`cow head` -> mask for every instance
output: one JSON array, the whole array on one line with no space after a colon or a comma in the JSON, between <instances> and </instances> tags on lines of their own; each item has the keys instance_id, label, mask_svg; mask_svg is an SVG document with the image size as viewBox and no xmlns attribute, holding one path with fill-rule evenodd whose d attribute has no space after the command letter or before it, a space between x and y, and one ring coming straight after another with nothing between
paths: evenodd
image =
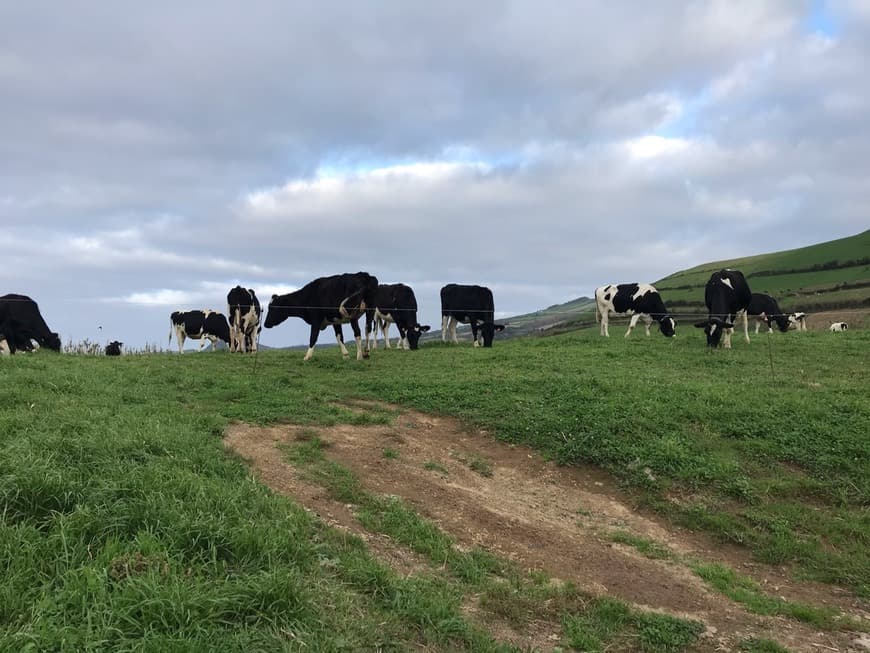
<instances>
[{"instance_id":1,"label":"cow head","mask_svg":"<svg viewBox=\"0 0 870 653\"><path fill-rule=\"evenodd\" d=\"M60 352L62 344L58 333L54 332L50 332L49 335L42 339L40 343L42 347L43 346L56 352Z\"/></svg>"},{"instance_id":2,"label":"cow head","mask_svg":"<svg viewBox=\"0 0 870 653\"><path fill-rule=\"evenodd\" d=\"M266 317L263 323L265 328L271 328L285 321L290 315L289 308L285 305L286 297L273 294L268 306Z\"/></svg>"},{"instance_id":3,"label":"cow head","mask_svg":"<svg viewBox=\"0 0 870 653\"><path fill-rule=\"evenodd\" d=\"M767 320L769 327L771 322L775 322L778 328L782 332L786 332L789 328L791 323L790 316L779 314L781 315L775 315L771 317Z\"/></svg>"},{"instance_id":4,"label":"cow head","mask_svg":"<svg viewBox=\"0 0 870 653\"><path fill-rule=\"evenodd\" d=\"M492 347L495 332L500 332L504 330L505 326L500 324L496 324L492 322L482 322L477 325L477 327L483 340L483 347Z\"/></svg>"},{"instance_id":5,"label":"cow head","mask_svg":"<svg viewBox=\"0 0 870 653\"><path fill-rule=\"evenodd\" d=\"M419 339L422 333L428 332L431 328L430 325L425 325L415 324L407 329L406 336L410 349L414 350L418 349Z\"/></svg>"},{"instance_id":6,"label":"cow head","mask_svg":"<svg viewBox=\"0 0 870 653\"><path fill-rule=\"evenodd\" d=\"M666 315L661 317L659 321L660 329L662 334L667 337L673 337L675 334L675 328L676 324L674 319L670 315Z\"/></svg>"},{"instance_id":7,"label":"cow head","mask_svg":"<svg viewBox=\"0 0 870 653\"><path fill-rule=\"evenodd\" d=\"M695 328L703 328L707 339L707 345L711 347L717 347L720 343L722 335L725 329L733 328L733 323L730 323L718 317L711 317L706 321L695 323Z\"/></svg>"}]
</instances>

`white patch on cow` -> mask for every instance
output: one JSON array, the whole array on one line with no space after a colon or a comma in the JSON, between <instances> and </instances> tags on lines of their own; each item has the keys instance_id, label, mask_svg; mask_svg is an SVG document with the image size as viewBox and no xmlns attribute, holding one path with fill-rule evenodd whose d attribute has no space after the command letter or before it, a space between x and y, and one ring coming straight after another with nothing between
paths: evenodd
<instances>
[{"instance_id":1,"label":"white patch on cow","mask_svg":"<svg viewBox=\"0 0 870 653\"><path fill-rule=\"evenodd\" d=\"M714 335L717 329L718 325L715 321L710 326L710 336Z\"/></svg>"},{"instance_id":2,"label":"white patch on cow","mask_svg":"<svg viewBox=\"0 0 870 653\"><path fill-rule=\"evenodd\" d=\"M441 328L442 342L445 343L447 342L447 331L449 324L449 316L443 314L442 319L442 326Z\"/></svg>"},{"instance_id":3,"label":"white patch on cow","mask_svg":"<svg viewBox=\"0 0 870 653\"><path fill-rule=\"evenodd\" d=\"M637 299L646 295L653 292L657 292L655 288L650 284L638 284L638 290L632 297L633 300L637 300Z\"/></svg>"},{"instance_id":4,"label":"white patch on cow","mask_svg":"<svg viewBox=\"0 0 870 653\"><path fill-rule=\"evenodd\" d=\"M356 345L357 351L357 357L356 355L357 360L361 360L364 358L363 351L362 340L361 336L355 336Z\"/></svg>"},{"instance_id":5,"label":"white patch on cow","mask_svg":"<svg viewBox=\"0 0 870 653\"><path fill-rule=\"evenodd\" d=\"M7 340L4 338L0 340L0 355L10 355L11 353Z\"/></svg>"},{"instance_id":6,"label":"white patch on cow","mask_svg":"<svg viewBox=\"0 0 870 653\"><path fill-rule=\"evenodd\" d=\"M734 330L732 326L724 329L723 338L723 346L726 350L731 348L731 336Z\"/></svg>"},{"instance_id":7,"label":"white patch on cow","mask_svg":"<svg viewBox=\"0 0 870 653\"><path fill-rule=\"evenodd\" d=\"M725 277L720 277L719 280L720 282L728 287L733 290L733 286L731 281L729 278Z\"/></svg>"},{"instance_id":8,"label":"white patch on cow","mask_svg":"<svg viewBox=\"0 0 870 653\"><path fill-rule=\"evenodd\" d=\"M750 344L750 339L748 329L748 321L749 319L748 312L745 308L744 310L738 311L736 315L734 321L736 321L742 314L744 326L745 341ZM729 341L729 348L730 346L730 339Z\"/></svg>"},{"instance_id":9,"label":"white patch on cow","mask_svg":"<svg viewBox=\"0 0 870 653\"><path fill-rule=\"evenodd\" d=\"M312 347L309 347L303 359L305 361L310 360L313 355L314 350L314 346L310 346Z\"/></svg>"}]
</instances>

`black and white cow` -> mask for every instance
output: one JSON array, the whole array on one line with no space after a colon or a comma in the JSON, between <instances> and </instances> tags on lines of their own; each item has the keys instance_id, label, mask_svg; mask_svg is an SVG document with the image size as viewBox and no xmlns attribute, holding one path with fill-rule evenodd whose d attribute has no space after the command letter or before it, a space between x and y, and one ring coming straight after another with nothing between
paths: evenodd
<instances>
[{"instance_id":1,"label":"black and white cow","mask_svg":"<svg viewBox=\"0 0 870 653\"><path fill-rule=\"evenodd\" d=\"M118 341L111 341L105 348L105 356L120 356L122 353L122 349L123 343Z\"/></svg>"},{"instance_id":2,"label":"black and white cow","mask_svg":"<svg viewBox=\"0 0 870 653\"><path fill-rule=\"evenodd\" d=\"M448 330L453 343L458 343L456 332L457 323L466 323L471 325L474 346L492 347L495 332L504 331L505 325L494 323L494 302L491 290L487 287L476 285L447 284L440 290L441 302L442 324L441 333L443 342L447 342Z\"/></svg>"},{"instance_id":3,"label":"black and white cow","mask_svg":"<svg viewBox=\"0 0 870 653\"><path fill-rule=\"evenodd\" d=\"M379 284L375 299L374 316L367 326L371 323L371 330L366 333L369 348L377 349L377 334L380 327L387 349L391 348L388 331L391 323L395 323L399 332L399 339L397 343L397 348L414 350L418 349L419 339L422 333L428 332L432 328L428 325L420 325L417 320L417 303L413 290L407 285L400 283L394 284Z\"/></svg>"},{"instance_id":4,"label":"black and white cow","mask_svg":"<svg viewBox=\"0 0 870 653\"><path fill-rule=\"evenodd\" d=\"M320 331L332 324L343 357L348 357L341 325L350 322L357 346L357 361L369 355L368 344L363 352L361 332L358 321L361 316L366 315L366 332L370 332L374 311L370 309L374 306L378 285L377 278L365 272L357 272L318 278L292 293L272 296L264 323L265 328L271 328L291 317L301 317L310 327L309 347L303 360L310 360Z\"/></svg>"},{"instance_id":5,"label":"black and white cow","mask_svg":"<svg viewBox=\"0 0 870 653\"><path fill-rule=\"evenodd\" d=\"M257 352L258 335L260 330L261 308L260 304L253 289L246 289L238 285L229 291L227 297L230 332L230 352Z\"/></svg>"},{"instance_id":6,"label":"black and white cow","mask_svg":"<svg viewBox=\"0 0 870 653\"><path fill-rule=\"evenodd\" d=\"M807 315L803 312L796 312L792 313L788 316L789 326L794 328L798 331L807 331L807 326L806 321Z\"/></svg>"},{"instance_id":7,"label":"black and white cow","mask_svg":"<svg viewBox=\"0 0 870 653\"><path fill-rule=\"evenodd\" d=\"M707 339L707 346L716 347L722 342L724 348L731 348L731 336L736 315L746 310L750 303L752 294L743 274L735 270L724 269L712 274L705 286L705 303L708 310L708 317L706 321L696 323L695 327L704 329Z\"/></svg>"},{"instance_id":8,"label":"black and white cow","mask_svg":"<svg viewBox=\"0 0 870 653\"><path fill-rule=\"evenodd\" d=\"M0 333L4 342L3 350L12 353L19 351L32 351L34 347L34 340L40 346L59 352L61 348L61 341L57 333L51 331L42 317L37 303L28 296L17 294L8 294L0 297Z\"/></svg>"},{"instance_id":9,"label":"black and white cow","mask_svg":"<svg viewBox=\"0 0 870 653\"><path fill-rule=\"evenodd\" d=\"M179 353L183 353L183 346L185 338L200 339L199 352L203 349L206 340L210 340L213 352L219 339L229 344L230 338L229 325L225 315L221 312L205 309L206 310L176 311L171 314L171 326L169 336L169 344L174 330L179 348Z\"/></svg>"},{"instance_id":10,"label":"black and white cow","mask_svg":"<svg viewBox=\"0 0 870 653\"><path fill-rule=\"evenodd\" d=\"M835 322L830 325L829 331L834 332L840 332L848 330L848 324L843 321Z\"/></svg>"},{"instance_id":11,"label":"black and white cow","mask_svg":"<svg viewBox=\"0 0 870 653\"><path fill-rule=\"evenodd\" d=\"M600 334L609 337L608 322L610 313L631 316L627 332L624 337L628 338L640 318L644 319L646 335L650 336L650 327L653 320L658 322L662 334L668 337L675 336L675 322L668 312L657 290L650 284L629 283L625 284L601 286L595 290L596 320L600 322Z\"/></svg>"},{"instance_id":12,"label":"black and white cow","mask_svg":"<svg viewBox=\"0 0 870 653\"><path fill-rule=\"evenodd\" d=\"M749 342L748 326L749 318L754 317L756 321L755 334L759 334L759 329L762 324L767 325L768 331L772 333L772 323L776 323L781 332L787 332L790 323L788 316L783 314L778 304L774 298L769 295L761 293L752 293L750 303L743 315L744 315L744 328L746 341Z\"/></svg>"}]
</instances>

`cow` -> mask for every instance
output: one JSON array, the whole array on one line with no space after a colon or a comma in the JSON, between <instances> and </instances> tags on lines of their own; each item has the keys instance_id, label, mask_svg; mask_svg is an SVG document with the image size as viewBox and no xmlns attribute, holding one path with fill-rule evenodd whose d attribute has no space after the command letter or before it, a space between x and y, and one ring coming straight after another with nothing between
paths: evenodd
<instances>
[{"instance_id":1,"label":"cow","mask_svg":"<svg viewBox=\"0 0 870 653\"><path fill-rule=\"evenodd\" d=\"M737 270L724 269L712 274L705 286L705 303L708 310L708 316L707 320L694 324L698 328L703 328L707 339L707 346L716 347L722 342L724 348L731 348L731 336L736 315L747 309L751 301L752 294L743 274Z\"/></svg>"},{"instance_id":2,"label":"cow","mask_svg":"<svg viewBox=\"0 0 870 653\"><path fill-rule=\"evenodd\" d=\"M788 315L789 326L794 328L799 331L807 331L807 326L806 321L807 315L803 312L796 312Z\"/></svg>"},{"instance_id":3,"label":"cow","mask_svg":"<svg viewBox=\"0 0 870 653\"><path fill-rule=\"evenodd\" d=\"M260 322L261 316L261 307L253 289L246 289L238 285L229 291L227 297L230 332L230 352L256 352L259 332L261 328Z\"/></svg>"},{"instance_id":4,"label":"cow","mask_svg":"<svg viewBox=\"0 0 870 653\"><path fill-rule=\"evenodd\" d=\"M222 313L208 309L202 310L176 311L171 314L171 326L169 336L169 344L174 330L180 353L183 353L183 346L185 338L200 339L199 352L203 349L206 340L210 340L213 352L219 339L229 344L230 338L230 333L228 321Z\"/></svg>"},{"instance_id":5,"label":"cow","mask_svg":"<svg viewBox=\"0 0 870 653\"><path fill-rule=\"evenodd\" d=\"M471 327L474 346L491 347L495 333L503 331L506 326L494 323L494 302L491 290L485 286L473 285L447 284L440 290L441 302L442 324L441 333L443 342L447 342L448 330L451 335L452 342L458 344L456 329L457 323L468 323Z\"/></svg>"},{"instance_id":6,"label":"cow","mask_svg":"<svg viewBox=\"0 0 870 653\"><path fill-rule=\"evenodd\" d=\"M788 316L783 314L778 304L774 298L769 295L761 293L751 293L751 299L748 308L743 312L745 337L749 342L748 326L749 318L753 316L756 320L755 334L759 334L759 328L763 323L767 326L768 332L772 333L772 323L775 323L781 332L787 332L790 322Z\"/></svg>"},{"instance_id":7,"label":"cow","mask_svg":"<svg viewBox=\"0 0 870 653\"><path fill-rule=\"evenodd\" d=\"M118 341L113 341L106 345L105 350L105 356L120 356L122 352L123 343Z\"/></svg>"},{"instance_id":8,"label":"cow","mask_svg":"<svg viewBox=\"0 0 870 653\"><path fill-rule=\"evenodd\" d=\"M357 360L369 357L368 341L363 352L361 333L358 321L361 316L366 316L366 334L370 331L374 313L373 309L379 282L376 277L365 272L359 272L320 277L310 282L297 291L282 295L272 295L264 324L265 328L272 328L290 317L299 317L310 325L309 347L304 357L306 361L311 359L320 331L332 324L343 358L347 358L349 354L344 344L344 339L341 324L350 322L357 345Z\"/></svg>"},{"instance_id":9,"label":"cow","mask_svg":"<svg viewBox=\"0 0 870 653\"><path fill-rule=\"evenodd\" d=\"M650 327L653 320L658 322L661 333L667 337L673 337L675 333L675 322L668 312L657 290L650 284L627 283L629 284L609 285L598 287L594 292L596 307L596 321L600 321L600 335L609 337L608 323L610 313L631 316L627 332L624 337L628 338L640 318L644 319L646 336L650 336Z\"/></svg>"},{"instance_id":10,"label":"cow","mask_svg":"<svg viewBox=\"0 0 870 653\"><path fill-rule=\"evenodd\" d=\"M17 294L8 294L0 297L0 331L6 344L4 349L13 355L17 350L30 351L34 349L34 340L40 346L59 352L61 348L61 340L57 333L50 330L42 316L36 302L28 296Z\"/></svg>"},{"instance_id":11,"label":"cow","mask_svg":"<svg viewBox=\"0 0 870 653\"><path fill-rule=\"evenodd\" d=\"M379 327L384 339L386 348L391 348L390 339L388 332L391 323L395 323L399 332L399 339L396 347L400 349L413 350L418 349L419 339L422 333L428 332L432 328L428 325L420 325L417 320L417 303L413 290L407 285L400 283L394 284L380 284L375 295L374 308L368 309L374 311L374 315L367 325L373 325L366 335L369 347L373 349L377 349L377 334Z\"/></svg>"},{"instance_id":12,"label":"cow","mask_svg":"<svg viewBox=\"0 0 870 653\"><path fill-rule=\"evenodd\" d=\"M843 321L835 322L830 325L829 331L834 332L840 332L848 330L848 324Z\"/></svg>"}]
</instances>

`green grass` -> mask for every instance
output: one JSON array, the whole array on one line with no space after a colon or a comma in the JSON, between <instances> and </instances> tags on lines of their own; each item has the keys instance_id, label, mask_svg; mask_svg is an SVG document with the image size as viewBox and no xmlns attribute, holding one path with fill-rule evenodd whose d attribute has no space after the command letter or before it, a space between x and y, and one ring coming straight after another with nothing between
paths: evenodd
<instances>
[{"instance_id":1,"label":"green grass","mask_svg":"<svg viewBox=\"0 0 870 653\"><path fill-rule=\"evenodd\" d=\"M232 650L268 649L371 650L388 640L400 651L423 645L448 650L474 650L483 634L466 621L456 621L454 591L393 577L351 539L331 532L297 506L251 481L246 465L225 452L220 437L230 421L307 424L313 460L318 425L390 423L396 411L364 413L349 407L354 399L373 399L459 418L506 441L529 444L561 464L591 463L611 471L641 502L682 523L742 545L761 560L791 567L797 575L846 587L865 597L870 595L870 440L866 433L870 412L866 358L869 332L783 334L746 346L737 341L733 350L707 351L699 331L678 325L678 338L600 338L588 331L539 340L498 341L491 350L426 344L417 352L378 352L360 364L323 352L305 364L299 352L264 352L256 359L225 354L128 356L117 359L40 353L0 359L0 649L52 650L143 649ZM423 622L421 608L403 604L398 597L436 603L444 619ZM400 519L401 506L387 506L369 522L383 528ZM472 579L489 563L473 561L464 575ZM433 533L431 549L448 557L447 546ZM349 476L336 492L358 491Z\"/></svg>"},{"instance_id":2,"label":"green grass","mask_svg":"<svg viewBox=\"0 0 870 653\"><path fill-rule=\"evenodd\" d=\"M788 653L788 649L781 646L776 643L766 639L754 638L750 638L741 641L738 650L741 653Z\"/></svg>"},{"instance_id":3,"label":"green grass","mask_svg":"<svg viewBox=\"0 0 870 653\"><path fill-rule=\"evenodd\" d=\"M677 557L672 552L662 545L648 538L637 536L631 533L624 531L617 531L610 534L609 536L612 541L630 546L634 548L646 557L661 560L675 559Z\"/></svg>"}]
</instances>

